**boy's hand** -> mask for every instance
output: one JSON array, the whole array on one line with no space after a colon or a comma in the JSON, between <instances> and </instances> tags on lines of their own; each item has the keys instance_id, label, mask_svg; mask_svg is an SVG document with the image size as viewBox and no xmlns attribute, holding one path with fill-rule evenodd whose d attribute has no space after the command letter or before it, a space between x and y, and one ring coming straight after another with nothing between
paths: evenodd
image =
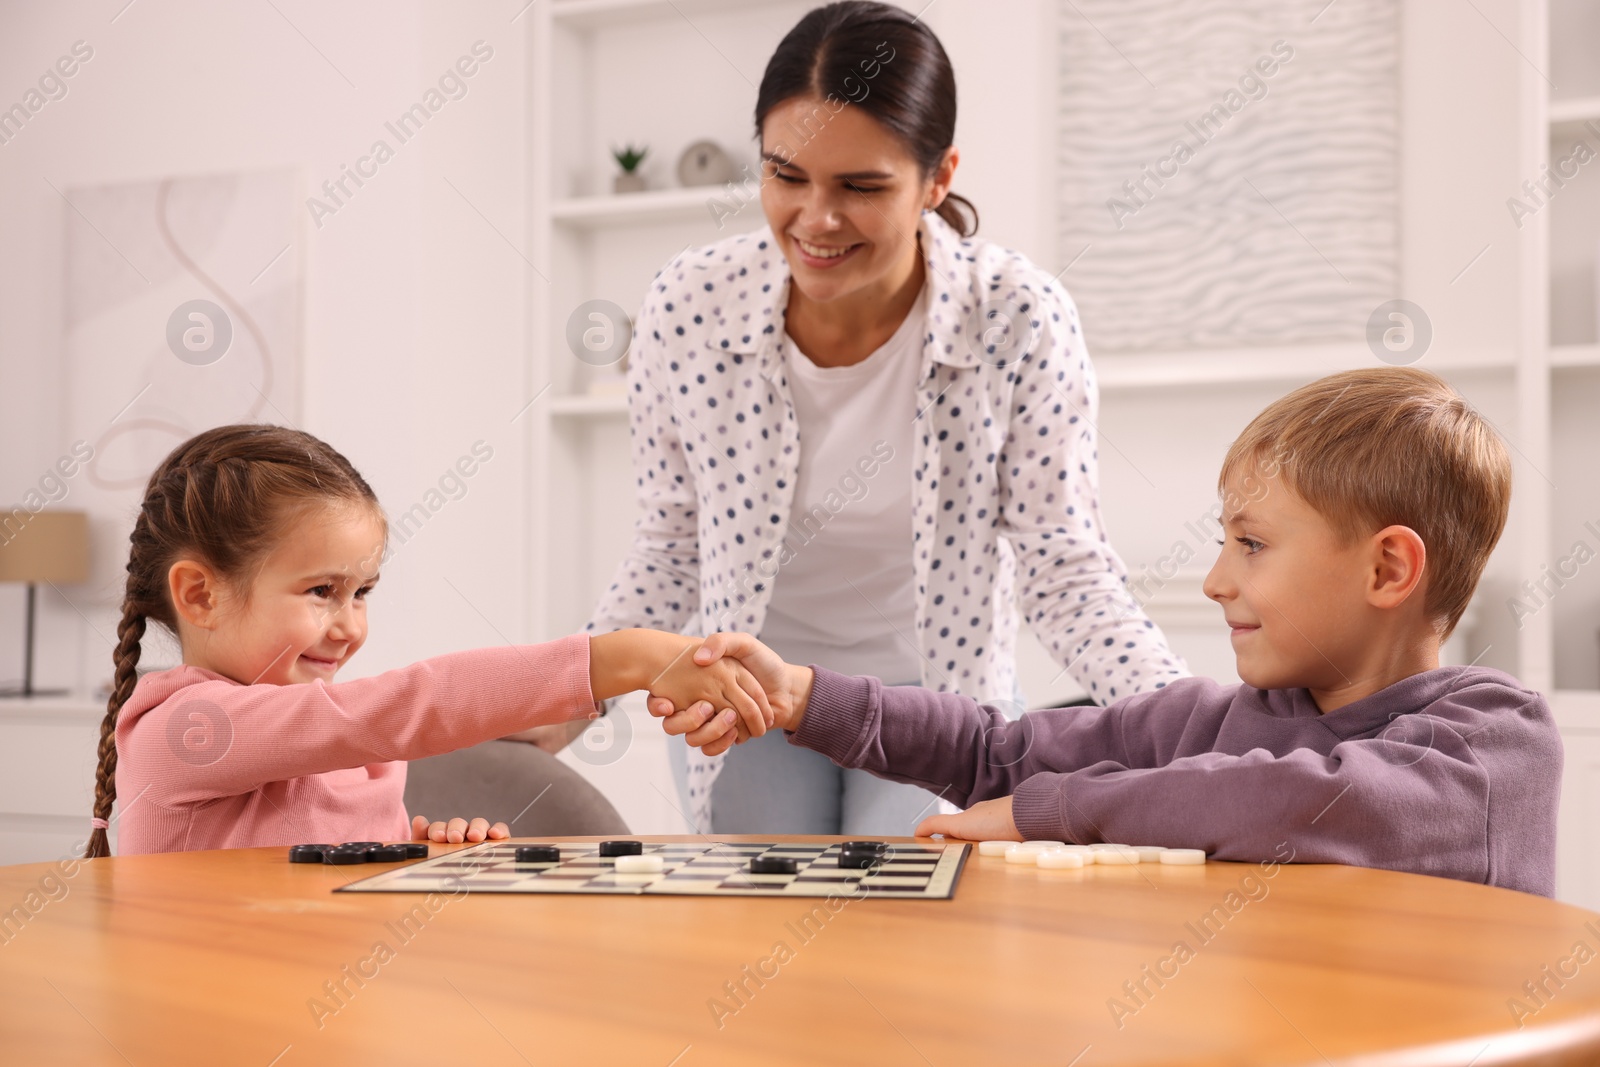
<instances>
[{"instance_id":1,"label":"boy's hand","mask_svg":"<svg viewBox=\"0 0 1600 1067\"><path fill-rule=\"evenodd\" d=\"M683 734L689 746L701 748L708 757L718 755L745 739L737 724L737 717L729 708L718 713L708 702L699 702L681 711L674 711L671 702L661 698L652 698L650 702L651 715L664 718L663 727L669 735Z\"/></svg>"},{"instance_id":2,"label":"boy's hand","mask_svg":"<svg viewBox=\"0 0 1600 1067\"><path fill-rule=\"evenodd\" d=\"M484 818L475 818L470 821L460 818L430 823L426 816L418 815L412 819L413 840L446 843L479 842L487 839L500 840L510 838L508 825L500 821L491 825Z\"/></svg>"},{"instance_id":3,"label":"boy's hand","mask_svg":"<svg viewBox=\"0 0 1600 1067\"><path fill-rule=\"evenodd\" d=\"M814 673L808 668L790 665L751 634L723 632L709 636L694 654L694 663L706 666L725 659L736 660L749 670L766 694L773 715L772 726L793 731L798 729L808 704ZM746 737L738 723L705 702L684 706L653 692L647 706L652 714L663 719L666 732L673 735L683 734L690 745L703 749L707 755L717 755Z\"/></svg>"},{"instance_id":4,"label":"boy's hand","mask_svg":"<svg viewBox=\"0 0 1600 1067\"><path fill-rule=\"evenodd\" d=\"M941 834L946 837L972 841L999 840L1023 840L1013 818L1013 798L1008 796L977 803L962 812L953 815L937 814L924 819L915 830L915 836L921 837Z\"/></svg>"}]
</instances>

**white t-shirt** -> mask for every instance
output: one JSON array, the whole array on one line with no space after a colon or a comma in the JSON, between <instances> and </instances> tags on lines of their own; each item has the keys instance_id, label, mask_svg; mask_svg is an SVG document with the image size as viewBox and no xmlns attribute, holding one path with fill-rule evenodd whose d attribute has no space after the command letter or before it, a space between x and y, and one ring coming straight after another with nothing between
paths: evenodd
<instances>
[{"instance_id":1,"label":"white t-shirt","mask_svg":"<svg viewBox=\"0 0 1600 1067\"><path fill-rule=\"evenodd\" d=\"M859 364L819 368L786 333L779 339L798 425L800 456L793 505L761 638L789 662L820 665L846 674L873 674L892 684L920 683L920 661L916 648L912 526L913 425L927 314L926 286L893 336Z\"/></svg>"}]
</instances>

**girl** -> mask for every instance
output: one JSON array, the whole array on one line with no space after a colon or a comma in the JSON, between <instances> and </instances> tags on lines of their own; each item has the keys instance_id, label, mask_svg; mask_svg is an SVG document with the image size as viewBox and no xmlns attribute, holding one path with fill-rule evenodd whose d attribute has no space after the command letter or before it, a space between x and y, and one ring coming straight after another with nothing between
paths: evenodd
<instances>
[{"instance_id":1,"label":"girl","mask_svg":"<svg viewBox=\"0 0 1600 1067\"><path fill-rule=\"evenodd\" d=\"M115 798L122 795L120 842L123 854L360 839L403 840L408 830L402 800L407 761L454 750L529 727L595 716L596 701L645 687L684 706L703 698L744 715L752 735L764 732L770 708L746 670L705 671L686 655L699 641L641 629L445 655L373 677L337 684L333 679L367 639L366 602L385 554L386 520L369 485L342 455L309 434L276 426L234 424L203 432L176 448L151 475L133 531L112 692L101 734L89 858L109 854L106 832ZM137 677L141 641L150 620L167 627L181 644L182 666ZM429 823L419 815L409 828L418 838L469 840L509 836L504 824Z\"/></svg>"}]
</instances>

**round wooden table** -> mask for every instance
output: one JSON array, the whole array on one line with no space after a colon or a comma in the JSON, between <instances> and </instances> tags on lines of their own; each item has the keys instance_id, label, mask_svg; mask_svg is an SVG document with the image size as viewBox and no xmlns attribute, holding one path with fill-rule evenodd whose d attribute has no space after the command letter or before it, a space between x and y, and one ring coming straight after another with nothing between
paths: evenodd
<instances>
[{"instance_id":1,"label":"round wooden table","mask_svg":"<svg viewBox=\"0 0 1600 1067\"><path fill-rule=\"evenodd\" d=\"M375 868L293 865L278 848L114 858L87 863L0 867L0 1059L9 1064L235 1064L282 1067L310 1064L626 1064L667 1067L744 1063L812 1065L1133 1064L1600 1064L1600 915L1530 895L1441 879L1337 866L1227 864L1040 870L972 854L953 901L848 900L831 913L817 900L463 894L455 898L330 892Z\"/></svg>"}]
</instances>

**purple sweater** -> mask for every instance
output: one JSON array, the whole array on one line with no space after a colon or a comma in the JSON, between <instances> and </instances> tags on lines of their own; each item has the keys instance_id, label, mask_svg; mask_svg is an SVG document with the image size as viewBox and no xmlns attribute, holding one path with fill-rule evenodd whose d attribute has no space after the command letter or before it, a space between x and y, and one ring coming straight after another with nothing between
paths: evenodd
<instances>
[{"instance_id":1,"label":"purple sweater","mask_svg":"<svg viewBox=\"0 0 1600 1067\"><path fill-rule=\"evenodd\" d=\"M1040 709L1013 721L967 697L817 670L807 713L789 741L819 751L843 766L922 786L962 806L1014 794L1013 817L1024 838L1087 843L1101 841L1200 848L1219 860L1327 862L1409 871L1552 895L1562 746L1546 700L1503 673L1488 668L1451 666L1412 676L1360 701L1323 714L1305 689L1265 690L1190 677L1102 708Z\"/></svg>"}]
</instances>

